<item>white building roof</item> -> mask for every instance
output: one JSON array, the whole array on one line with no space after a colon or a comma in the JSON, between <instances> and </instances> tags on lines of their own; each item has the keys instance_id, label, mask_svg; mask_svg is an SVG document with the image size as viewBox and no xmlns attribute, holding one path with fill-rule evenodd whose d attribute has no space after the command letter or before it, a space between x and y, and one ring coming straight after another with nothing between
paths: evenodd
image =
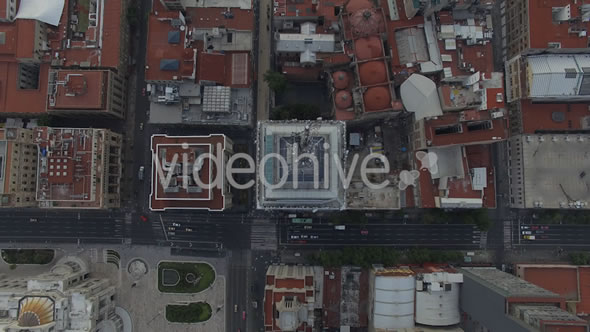
<instances>
[{"instance_id":1,"label":"white building roof","mask_svg":"<svg viewBox=\"0 0 590 332\"><path fill-rule=\"evenodd\" d=\"M270 121L258 123L258 164L266 182L273 185L278 184L280 178L284 176L286 180L284 185L278 188L265 185L258 176L257 188L258 208L293 209L342 209L346 207L345 196L345 190L340 180L335 158L343 165L344 146L346 141L346 128L344 122L340 121ZM297 174L294 165L297 158L292 157L296 150L299 156L304 153L309 153L317 157L319 188L314 189L313 184L315 171L313 162L298 163ZM272 156L273 153L282 155L288 169L284 169L277 158L271 158L264 164L260 163L265 156ZM324 158L324 153L328 154L330 158ZM299 185L294 186L296 177Z\"/></svg>"},{"instance_id":2,"label":"white building roof","mask_svg":"<svg viewBox=\"0 0 590 332\"><path fill-rule=\"evenodd\" d=\"M560 96L575 96L581 94L580 89L583 79L585 67L588 72L590 69L590 55L576 55L548 54L550 55L531 56L527 57L529 74L529 94L531 98L538 98Z\"/></svg>"},{"instance_id":3,"label":"white building roof","mask_svg":"<svg viewBox=\"0 0 590 332\"><path fill-rule=\"evenodd\" d=\"M335 52L335 36L332 34L296 34L280 33L276 45L277 52L303 52L307 50L314 52L330 53Z\"/></svg>"},{"instance_id":4,"label":"white building roof","mask_svg":"<svg viewBox=\"0 0 590 332\"><path fill-rule=\"evenodd\" d=\"M59 25L60 20L64 7L65 0L21 0L18 12L15 19L33 19L55 26Z\"/></svg>"},{"instance_id":5,"label":"white building roof","mask_svg":"<svg viewBox=\"0 0 590 332\"><path fill-rule=\"evenodd\" d=\"M403 104L408 111L415 113L416 120L418 120L429 117L439 116L443 115L438 95L436 85L431 79L419 74L412 74L401 86L400 91Z\"/></svg>"},{"instance_id":6,"label":"white building roof","mask_svg":"<svg viewBox=\"0 0 590 332\"><path fill-rule=\"evenodd\" d=\"M412 275L408 276L375 276L375 296L374 305L373 324L376 329L387 329L410 328L414 327L414 304L415 280L415 276Z\"/></svg>"}]
</instances>

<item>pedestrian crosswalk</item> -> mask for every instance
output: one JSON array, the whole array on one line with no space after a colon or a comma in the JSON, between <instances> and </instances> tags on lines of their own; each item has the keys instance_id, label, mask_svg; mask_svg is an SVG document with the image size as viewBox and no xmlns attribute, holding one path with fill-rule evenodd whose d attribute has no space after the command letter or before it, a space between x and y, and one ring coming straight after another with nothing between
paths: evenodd
<instances>
[{"instance_id":1,"label":"pedestrian crosswalk","mask_svg":"<svg viewBox=\"0 0 590 332\"><path fill-rule=\"evenodd\" d=\"M480 233L480 247L481 249L485 249L487 246L487 232L483 231L481 232Z\"/></svg>"},{"instance_id":2,"label":"pedestrian crosswalk","mask_svg":"<svg viewBox=\"0 0 590 332\"><path fill-rule=\"evenodd\" d=\"M267 220L254 220L251 227L251 250L277 250L278 246L278 241L276 228L276 224Z\"/></svg>"},{"instance_id":3,"label":"pedestrian crosswalk","mask_svg":"<svg viewBox=\"0 0 590 332\"><path fill-rule=\"evenodd\" d=\"M513 236L512 231L513 233L512 222L509 220L505 220L503 226L503 236L504 250L510 250L512 247L512 238Z\"/></svg>"}]
</instances>

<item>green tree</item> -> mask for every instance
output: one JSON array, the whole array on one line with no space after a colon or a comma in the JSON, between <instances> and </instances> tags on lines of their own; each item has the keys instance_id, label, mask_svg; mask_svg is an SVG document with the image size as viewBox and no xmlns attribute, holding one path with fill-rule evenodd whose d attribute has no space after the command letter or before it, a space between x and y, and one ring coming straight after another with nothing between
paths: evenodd
<instances>
[{"instance_id":1,"label":"green tree","mask_svg":"<svg viewBox=\"0 0 590 332\"><path fill-rule=\"evenodd\" d=\"M425 248L416 248L409 250L406 256L407 259L410 263L421 264L432 261L431 260L431 255L430 250L429 250Z\"/></svg>"},{"instance_id":2,"label":"green tree","mask_svg":"<svg viewBox=\"0 0 590 332\"><path fill-rule=\"evenodd\" d=\"M264 80L268 85L268 87L276 93L281 93L285 91L287 87L287 80L285 76L281 73L274 71L269 70L263 75Z\"/></svg>"},{"instance_id":3,"label":"green tree","mask_svg":"<svg viewBox=\"0 0 590 332\"><path fill-rule=\"evenodd\" d=\"M132 5L127 8L126 17L127 21L130 26L136 26L138 23L138 10L136 6Z\"/></svg>"},{"instance_id":4,"label":"green tree","mask_svg":"<svg viewBox=\"0 0 590 332\"><path fill-rule=\"evenodd\" d=\"M588 253L584 252L573 252L575 253L570 253L570 259L573 265L588 265L590 262L590 256Z\"/></svg>"},{"instance_id":5,"label":"green tree","mask_svg":"<svg viewBox=\"0 0 590 332\"><path fill-rule=\"evenodd\" d=\"M41 115L37 121L38 126L51 126L52 124L52 120L53 120L51 116L47 114L43 114L42 117Z\"/></svg>"},{"instance_id":6,"label":"green tree","mask_svg":"<svg viewBox=\"0 0 590 332\"><path fill-rule=\"evenodd\" d=\"M473 219L475 220L475 224L480 231L487 231L491 228L492 224L492 220L490 218L487 210L485 209L478 209L474 211Z\"/></svg>"},{"instance_id":7,"label":"green tree","mask_svg":"<svg viewBox=\"0 0 590 332\"><path fill-rule=\"evenodd\" d=\"M315 105L303 104L293 104L279 107L272 110L270 116L272 120L290 120L294 119L301 120L314 120L321 116L321 112L319 108Z\"/></svg>"}]
</instances>

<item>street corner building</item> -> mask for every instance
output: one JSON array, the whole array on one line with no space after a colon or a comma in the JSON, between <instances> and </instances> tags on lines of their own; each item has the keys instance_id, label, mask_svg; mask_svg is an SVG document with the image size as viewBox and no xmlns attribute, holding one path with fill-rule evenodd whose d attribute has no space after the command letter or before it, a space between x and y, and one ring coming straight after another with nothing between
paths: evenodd
<instances>
[{"instance_id":1,"label":"street corner building","mask_svg":"<svg viewBox=\"0 0 590 332\"><path fill-rule=\"evenodd\" d=\"M254 102L251 88L254 76L254 58L252 52L255 38L254 29L254 12L251 1L237 1L222 0L210 2L188 1L154 1L148 22L148 34L147 45L146 60L145 77L150 104L149 123L186 124L216 124L244 126L251 125Z\"/></svg>"},{"instance_id":2,"label":"street corner building","mask_svg":"<svg viewBox=\"0 0 590 332\"><path fill-rule=\"evenodd\" d=\"M230 185L226 178L226 163L233 153L233 142L223 134L215 134L207 136L170 136L158 134L152 136L151 141L152 162L151 179L150 210L155 211L161 211L171 209L205 209L211 211L220 211L232 207L232 197ZM200 181L196 181L194 176L198 176Z\"/></svg>"},{"instance_id":3,"label":"street corner building","mask_svg":"<svg viewBox=\"0 0 590 332\"><path fill-rule=\"evenodd\" d=\"M320 317L316 312L322 312L322 303L324 268L317 266L272 265L267 268L264 295L264 331L274 332L287 331L302 331L309 332L318 330Z\"/></svg>"},{"instance_id":4,"label":"street corner building","mask_svg":"<svg viewBox=\"0 0 590 332\"><path fill-rule=\"evenodd\" d=\"M583 133L576 134L556 133L539 133L537 134L523 134L510 137L509 144L509 175L511 207L516 208L575 209L590 209L590 156L588 152L588 145L590 141L590 135Z\"/></svg>"},{"instance_id":5,"label":"street corner building","mask_svg":"<svg viewBox=\"0 0 590 332\"><path fill-rule=\"evenodd\" d=\"M0 330L5 332L34 331L42 332L61 331L101 331L132 332L131 318L125 310L116 306L115 300L116 288L110 279L92 277L87 262L79 257L67 256L58 261L49 271L25 278L13 278L0 274L0 321Z\"/></svg>"},{"instance_id":6,"label":"street corner building","mask_svg":"<svg viewBox=\"0 0 590 332\"><path fill-rule=\"evenodd\" d=\"M340 121L266 121L258 123L257 141L257 165L259 166L256 189L257 193L257 205L259 209L308 210L340 210L346 208L345 190L343 184L339 177L338 167L344 168L344 153L346 138L346 128L344 122ZM303 154L313 155L318 163L309 157L299 157ZM273 187L281 182L281 178L286 182L278 188ZM314 181L317 177L319 187L314 189Z\"/></svg>"},{"instance_id":7,"label":"street corner building","mask_svg":"<svg viewBox=\"0 0 590 332\"><path fill-rule=\"evenodd\" d=\"M129 59L129 26L124 14L127 10L128 1L122 0L107 1L103 0L90 0L85 2L28 0L24 1L2 0L0 4L0 77L0 113L4 116L37 116L47 113L63 116L81 115L104 116L124 118L127 105L126 78Z\"/></svg>"},{"instance_id":8,"label":"street corner building","mask_svg":"<svg viewBox=\"0 0 590 332\"><path fill-rule=\"evenodd\" d=\"M2 168L0 206L5 207L77 208L90 209L116 208L120 206L121 152L122 137L106 129L93 129L36 127L35 129L7 128L0 130L0 162Z\"/></svg>"},{"instance_id":9,"label":"street corner building","mask_svg":"<svg viewBox=\"0 0 590 332\"><path fill-rule=\"evenodd\" d=\"M510 274L501 271L495 268L477 268L460 268L464 276L464 282L461 289L461 309L463 313L463 324L467 332L484 330L495 331L527 332L532 331L546 332L553 331L578 332L587 332L589 328L588 321L566 311L566 300L558 294L535 285Z\"/></svg>"},{"instance_id":10,"label":"street corner building","mask_svg":"<svg viewBox=\"0 0 590 332\"><path fill-rule=\"evenodd\" d=\"M385 267L381 265L374 265L370 271L369 280L369 332L407 331L436 331L459 332L463 330L458 326L461 320L459 305L460 288L463 281L463 275L453 268L432 266L424 267Z\"/></svg>"}]
</instances>

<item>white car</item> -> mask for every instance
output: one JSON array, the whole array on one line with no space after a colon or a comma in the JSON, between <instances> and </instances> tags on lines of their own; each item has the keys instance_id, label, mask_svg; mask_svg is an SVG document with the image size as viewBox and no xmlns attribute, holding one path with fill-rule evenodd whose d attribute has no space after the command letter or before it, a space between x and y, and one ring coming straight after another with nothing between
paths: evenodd
<instances>
[{"instance_id":1,"label":"white car","mask_svg":"<svg viewBox=\"0 0 590 332\"><path fill-rule=\"evenodd\" d=\"M182 226L178 223L173 223L171 224L175 227L179 227Z\"/></svg>"},{"instance_id":2,"label":"white car","mask_svg":"<svg viewBox=\"0 0 590 332\"><path fill-rule=\"evenodd\" d=\"M529 235L533 233L530 231L522 231L523 236L524 235Z\"/></svg>"}]
</instances>

